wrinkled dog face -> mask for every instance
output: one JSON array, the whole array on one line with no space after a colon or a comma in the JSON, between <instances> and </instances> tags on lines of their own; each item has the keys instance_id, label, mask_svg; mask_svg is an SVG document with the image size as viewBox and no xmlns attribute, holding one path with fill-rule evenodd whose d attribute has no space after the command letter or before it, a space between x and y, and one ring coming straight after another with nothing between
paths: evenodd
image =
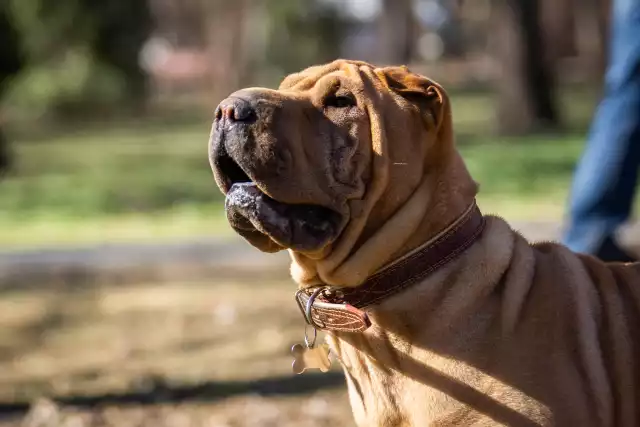
<instances>
[{"instance_id":1,"label":"wrinkled dog face","mask_svg":"<svg viewBox=\"0 0 640 427\"><path fill-rule=\"evenodd\" d=\"M226 196L226 208L228 219L233 228L255 246L264 251L273 252L288 248L301 252L314 253L327 247L342 231L349 218L348 200L363 197L371 156L371 133L368 113L362 101L363 83L361 79L349 76L344 70L338 69L312 80L301 78L286 79L278 90L255 88L240 90L221 102L216 111L209 146L209 155L216 182Z\"/></svg>"}]
</instances>

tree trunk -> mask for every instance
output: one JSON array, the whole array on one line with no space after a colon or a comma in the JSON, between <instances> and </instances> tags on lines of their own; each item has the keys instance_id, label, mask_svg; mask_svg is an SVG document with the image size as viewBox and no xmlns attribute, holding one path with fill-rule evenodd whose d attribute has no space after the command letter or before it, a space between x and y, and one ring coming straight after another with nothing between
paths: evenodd
<instances>
[{"instance_id":1,"label":"tree trunk","mask_svg":"<svg viewBox=\"0 0 640 427\"><path fill-rule=\"evenodd\" d=\"M497 108L498 131L503 134L523 134L534 131L556 128L559 124L558 110L555 101L553 74L548 57L545 53L545 47L540 26L540 9L538 0L495 0L493 9L495 22L494 43L495 54L502 72L497 80L498 103Z\"/></svg>"},{"instance_id":2,"label":"tree trunk","mask_svg":"<svg viewBox=\"0 0 640 427\"><path fill-rule=\"evenodd\" d=\"M556 67L558 60L567 57L575 56L577 52L575 17L576 3L572 0L541 0L541 10L539 18L541 23L543 38L547 60L551 62L551 67Z\"/></svg>"},{"instance_id":3,"label":"tree trunk","mask_svg":"<svg viewBox=\"0 0 640 427\"><path fill-rule=\"evenodd\" d=\"M4 93L9 78L13 76L19 72L23 65L23 55L20 48L20 42L18 34L12 24L11 16L9 13L9 4L0 2L0 99ZM7 171L11 165L12 157L9 142L3 132L2 126L3 122L2 111L0 111L0 175Z\"/></svg>"},{"instance_id":4,"label":"tree trunk","mask_svg":"<svg viewBox=\"0 0 640 427\"><path fill-rule=\"evenodd\" d=\"M214 106L230 93L241 88L246 81L248 62L246 21L248 17L248 0L218 0L207 3L206 13L206 24L209 56L212 62L211 91L210 97Z\"/></svg>"},{"instance_id":5,"label":"tree trunk","mask_svg":"<svg viewBox=\"0 0 640 427\"><path fill-rule=\"evenodd\" d=\"M206 44L205 30L204 29L206 19L204 2L201 0L148 0L149 5L153 18L155 26L155 31L167 39L174 47L181 48L203 48Z\"/></svg>"},{"instance_id":6,"label":"tree trunk","mask_svg":"<svg viewBox=\"0 0 640 427\"><path fill-rule=\"evenodd\" d=\"M598 25L599 46L598 59L598 70L602 80L604 77L608 60L609 47L610 24L612 1L610 0L596 0L596 17Z\"/></svg>"},{"instance_id":7,"label":"tree trunk","mask_svg":"<svg viewBox=\"0 0 640 427\"><path fill-rule=\"evenodd\" d=\"M379 60L381 64L392 65L398 65L409 64L414 56L414 44L415 22L412 9L412 0L383 0L383 6L378 19L378 37L380 49L380 55Z\"/></svg>"}]
</instances>

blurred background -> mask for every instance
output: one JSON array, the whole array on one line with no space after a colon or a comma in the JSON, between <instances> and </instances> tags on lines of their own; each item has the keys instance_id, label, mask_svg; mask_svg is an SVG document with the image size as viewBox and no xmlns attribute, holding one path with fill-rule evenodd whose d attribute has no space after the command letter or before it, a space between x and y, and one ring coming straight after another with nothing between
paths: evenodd
<instances>
[{"instance_id":1,"label":"blurred background","mask_svg":"<svg viewBox=\"0 0 640 427\"><path fill-rule=\"evenodd\" d=\"M501 214L530 239L555 239L562 224L570 182L602 84L609 5L604 0L59 0L0 0L0 426L309 426L352 425L340 370L294 377L290 370L289 347L303 338L303 322L293 301L294 285L288 277L286 254L262 255L234 235L226 223L221 196L214 184L207 159L207 140L215 104L232 91L250 85L275 87L286 74L340 57L365 60L380 64L403 64L442 83L451 93L458 145L481 189L479 203L484 212Z\"/></svg>"}]
</instances>

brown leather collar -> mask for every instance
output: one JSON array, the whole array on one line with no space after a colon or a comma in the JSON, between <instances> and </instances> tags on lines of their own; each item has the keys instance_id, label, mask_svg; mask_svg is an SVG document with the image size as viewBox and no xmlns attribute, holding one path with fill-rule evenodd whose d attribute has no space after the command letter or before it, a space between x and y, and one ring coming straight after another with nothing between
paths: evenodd
<instances>
[{"instance_id":1,"label":"brown leather collar","mask_svg":"<svg viewBox=\"0 0 640 427\"><path fill-rule=\"evenodd\" d=\"M346 332L364 332L372 323L363 308L378 303L385 298L397 293L418 282L456 257L471 245L479 236L484 228L485 220L478 207L474 202L455 222L428 243L405 256L375 274L359 286L352 288L342 288L323 286L301 289L296 294L296 300L307 322L318 329Z\"/></svg>"}]
</instances>

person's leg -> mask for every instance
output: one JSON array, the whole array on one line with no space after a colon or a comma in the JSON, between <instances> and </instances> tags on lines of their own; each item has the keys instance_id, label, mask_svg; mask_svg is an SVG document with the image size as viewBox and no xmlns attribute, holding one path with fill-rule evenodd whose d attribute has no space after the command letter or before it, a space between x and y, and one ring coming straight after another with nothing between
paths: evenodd
<instances>
[{"instance_id":1,"label":"person's leg","mask_svg":"<svg viewBox=\"0 0 640 427\"><path fill-rule=\"evenodd\" d=\"M569 248L577 252L594 254L608 261L613 260L627 261L626 255L616 245L614 235L617 230L630 216L640 164L640 0L614 0L613 6L609 63L605 79L605 93L596 111L585 150L575 173L570 202L569 226L562 240Z\"/></svg>"}]
</instances>

